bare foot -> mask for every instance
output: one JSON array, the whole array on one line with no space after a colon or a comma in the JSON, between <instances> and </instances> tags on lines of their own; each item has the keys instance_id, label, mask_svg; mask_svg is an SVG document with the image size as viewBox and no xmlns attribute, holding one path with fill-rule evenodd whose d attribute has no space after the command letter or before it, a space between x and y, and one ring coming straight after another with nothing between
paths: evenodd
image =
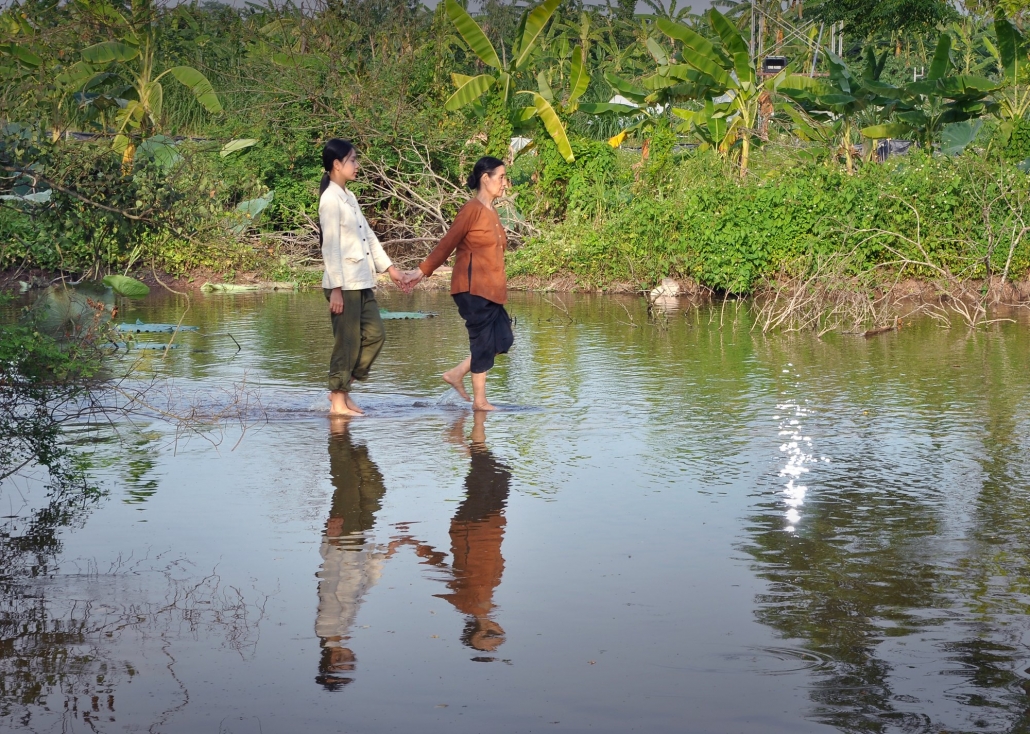
<instances>
[{"instance_id":1,"label":"bare foot","mask_svg":"<svg viewBox=\"0 0 1030 734\"><path fill-rule=\"evenodd\" d=\"M332 417L351 417L364 414L349 402L347 395L344 391L331 391L329 396L331 407L329 414Z\"/></svg>"},{"instance_id":2,"label":"bare foot","mask_svg":"<svg viewBox=\"0 0 1030 734\"><path fill-rule=\"evenodd\" d=\"M473 411L492 411L496 410L495 406L487 402L479 404L473 402Z\"/></svg>"},{"instance_id":3,"label":"bare foot","mask_svg":"<svg viewBox=\"0 0 1030 734\"><path fill-rule=\"evenodd\" d=\"M472 401L463 384L463 375L456 374L454 370L450 370L442 374L442 379L448 384L466 401Z\"/></svg>"},{"instance_id":4,"label":"bare foot","mask_svg":"<svg viewBox=\"0 0 1030 734\"><path fill-rule=\"evenodd\" d=\"M344 394L347 409L354 415L364 415L364 411L357 406L350 398L349 393Z\"/></svg>"}]
</instances>

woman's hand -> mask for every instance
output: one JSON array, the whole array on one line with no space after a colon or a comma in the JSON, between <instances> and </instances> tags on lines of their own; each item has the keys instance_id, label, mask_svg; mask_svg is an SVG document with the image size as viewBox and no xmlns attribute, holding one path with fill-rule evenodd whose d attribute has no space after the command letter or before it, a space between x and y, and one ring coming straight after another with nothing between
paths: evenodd
<instances>
[{"instance_id":1,"label":"woman's hand","mask_svg":"<svg viewBox=\"0 0 1030 734\"><path fill-rule=\"evenodd\" d=\"M329 303L331 313L335 315L342 314L344 310L344 301L342 295L342 290L339 288L333 288L330 294Z\"/></svg>"},{"instance_id":2,"label":"woman's hand","mask_svg":"<svg viewBox=\"0 0 1030 734\"><path fill-rule=\"evenodd\" d=\"M404 276L397 268L396 266L391 265L387 271L391 279L398 288L406 292L406 293L411 291L407 286Z\"/></svg>"},{"instance_id":3,"label":"woman's hand","mask_svg":"<svg viewBox=\"0 0 1030 734\"><path fill-rule=\"evenodd\" d=\"M403 276L407 289L409 292L424 278L424 274L419 268L404 272Z\"/></svg>"}]
</instances>

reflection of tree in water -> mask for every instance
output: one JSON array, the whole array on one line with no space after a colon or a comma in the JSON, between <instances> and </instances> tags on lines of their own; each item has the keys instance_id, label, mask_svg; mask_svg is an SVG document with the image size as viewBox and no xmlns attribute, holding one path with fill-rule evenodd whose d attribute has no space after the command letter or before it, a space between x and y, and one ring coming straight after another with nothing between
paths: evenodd
<instances>
[{"instance_id":1,"label":"reflection of tree in water","mask_svg":"<svg viewBox=\"0 0 1030 734\"><path fill-rule=\"evenodd\" d=\"M73 723L80 720L94 730L104 722L118 722L118 690L147 668L142 685L152 687L154 706L152 730L160 727L189 703L189 690L176 673L175 639L184 635L212 639L245 657L256 647L258 626L264 614L264 601L248 601L237 588L224 585L216 573L198 578L184 561L167 562L159 558L114 567L101 574L94 568L83 574L31 580L6 587L0 614L0 732L24 728L43 730L77 730Z\"/></svg>"},{"instance_id":2,"label":"reflection of tree in water","mask_svg":"<svg viewBox=\"0 0 1030 734\"><path fill-rule=\"evenodd\" d=\"M1006 730L1012 732L1030 732L1030 706L1026 703L1030 688L1026 636L1030 614L1030 484L1023 396L1013 389L1013 375L1026 371L1025 345L1014 347L1009 339L983 340L980 364L982 380L979 423L984 427L979 462L983 477L973 509L972 525L964 559L960 559L957 591L974 617L963 627L968 637L947 646L959 665L965 684L960 694L969 705L989 707L1017 714Z\"/></svg>"},{"instance_id":3,"label":"reflection of tree in water","mask_svg":"<svg viewBox=\"0 0 1030 734\"><path fill-rule=\"evenodd\" d=\"M751 521L752 540L744 548L755 558L757 574L771 583L770 589L756 599L758 619L790 638L805 640L808 648L830 661L810 695L816 703L815 718L846 731L879 731L923 725L922 716L898 710L890 684L892 663L877 657L876 647L886 635L884 621L893 627L890 634L903 635L919 628L921 620L909 612L939 606L938 588L945 573L924 559L920 542L936 533L938 525L932 510L914 501L904 490L894 490L865 475L859 466L840 472L840 480L820 483L820 493L833 499L823 502L808 495L804 522L797 535L783 531L782 505L768 502Z\"/></svg>"},{"instance_id":4,"label":"reflection of tree in water","mask_svg":"<svg viewBox=\"0 0 1030 734\"><path fill-rule=\"evenodd\" d=\"M364 596L379 580L387 550L372 543L367 534L372 528L385 491L383 476L369 456L367 446L353 443L345 419L333 420L329 443L330 470L334 491L321 547L323 563L319 573L319 600L315 631L321 642L322 652L317 681L329 689L339 688L353 680L345 674L355 670L356 655L345 644Z\"/></svg>"},{"instance_id":5,"label":"reflection of tree in water","mask_svg":"<svg viewBox=\"0 0 1030 734\"><path fill-rule=\"evenodd\" d=\"M757 572L772 585L758 600L758 619L830 660L813 689L814 716L845 731L952 730L1030 731L1027 634L1030 615L1030 475L1025 404L1026 344L982 335L947 339L935 333L932 351L924 339L898 344L905 354L891 356L883 348L862 357L875 366L856 383L834 385L847 398L833 410L842 417L890 399L894 409L916 424L915 433L933 438L934 454L908 453L900 465L891 466L878 432L858 430L846 445L854 463L835 461L806 496L805 517L796 537L782 531L782 504L766 503L752 519L747 550L757 561ZM909 661L947 681L937 685L935 706L901 694L900 678L910 678ZM787 350L768 361L801 365L815 361L805 355ZM818 355L819 375L830 374L837 365L826 355ZM940 363L975 367L941 378ZM883 375L899 382L884 395ZM892 367L904 363L905 381ZM924 359L927 353L942 355L939 361ZM853 374L842 362L840 374Z\"/></svg>"},{"instance_id":6,"label":"reflection of tree in water","mask_svg":"<svg viewBox=\"0 0 1030 734\"><path fill-rule=\"evenodd\" d=\"M116 718L116 696L119 686L137 676L140 666L125 657L126 646L146 664L147 640L168 640L182 633L210 634L244 655L252 647L264 605L246 601L238 590L224 587L215 574L198 579L185 561L171 562L162 558L117 562L103 570L92 566L69 576L58 572L63 532L81 526L104 493L77 473L51 477L51 483L21 481L16 489L9 482L0 488L26 500L28 507L0 525L0 732L26 728L44 730L75 729L74 722L82 722L93 729ZM174 648L169 644L160 645L165 659L158 668L172 677L175 691L167 708L155 716L158 725L184 705L189 693L174 674ZM33 506L30 502L36 494L44 497Z\"/></svg>"}]
</instances>

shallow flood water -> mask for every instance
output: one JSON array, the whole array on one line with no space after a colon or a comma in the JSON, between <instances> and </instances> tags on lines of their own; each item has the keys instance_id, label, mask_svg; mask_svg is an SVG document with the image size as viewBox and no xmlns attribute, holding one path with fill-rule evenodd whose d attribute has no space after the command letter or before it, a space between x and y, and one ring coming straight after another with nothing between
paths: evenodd
<instances>
[{"instance_id":1,"label":"shallow flood water","mask_svg":"<svg viewBox=\"0 0 1030 734\"><path fill-rule=\"evenodd\" d=\"M514 294L516 345L489 375L490 398L505 409L478 422L438 378L468 350L465 333L448 295L384 293L380 300L389 310L435 310L436 319L386 321L388 341L368 383L354 393L367 418L330 422L324 384L331 339L326 304L320 293L196 296L182 322L200 327L167 356L141 351L141 370L172 378L154 388L155 402L233 417L205 436L180 435L162 420L140 418L95 445L94 472L108 494L97 502L71 502L60 522L36 512L39 489L27 482L5 495L7 556L30 568L33 578L6 575L0 618L0 731L211 732L885 732L1030 731L1030 468L1028 460L1029 324L1001 324L979 334L922 322L874 339L754 334L743 308L672 312L655 322L637 299ZM159 297L124 311L124 321L177 322L186 301Z\"/></svg>"}]
</instances>

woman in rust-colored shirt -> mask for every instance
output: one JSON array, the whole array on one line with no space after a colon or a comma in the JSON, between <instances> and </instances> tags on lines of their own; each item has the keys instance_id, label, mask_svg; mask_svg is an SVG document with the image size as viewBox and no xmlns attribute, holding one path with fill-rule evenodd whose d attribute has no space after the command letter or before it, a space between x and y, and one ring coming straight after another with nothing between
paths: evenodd
<instances>
[{"instance_id":1,"label":"woman in rust-colored shirt","mask_svg":"<svg viewBox=\"0 0 1030 734\"><path fill-rule=\"evenodd\" d=\"M405 275L406 286L410 288L426 276L430 275L455 252L451 292L469 333L470 356L443 375L444 381L451 385L464 399L470 400L462 382L465 374L472 372L473 409L480 411L495 410L486 397L486 373L493 365L496 354L506 354L513 343L511 320L504 307L507 299L504 256L506 245L506 233L492 202L504 193L507 184L506 171L502 161L492 157L483 157L476 163L467 185L478 193L458 213L451 227L432 252L416 269Z\"/></svg>"}]
</instances>

